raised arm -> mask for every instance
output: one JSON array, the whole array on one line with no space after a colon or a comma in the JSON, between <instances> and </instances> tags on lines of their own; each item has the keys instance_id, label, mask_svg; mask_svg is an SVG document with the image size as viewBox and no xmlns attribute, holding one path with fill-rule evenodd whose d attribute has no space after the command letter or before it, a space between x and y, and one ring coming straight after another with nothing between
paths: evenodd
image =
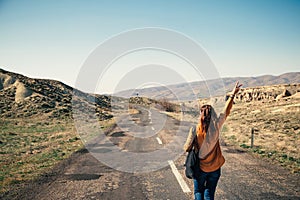
<instances>
[{"instance_id":1,"label":"raised arm","mask_svg":"<svg viewBox=\"0 0 300 200\"><path fill-rule=\"evenodd\" d=\"M220 123L220 127L223 124L227 117L230 113L230 111L233 105L234 96L237 94L240 89L240 87L243 85L238 83L240 82L237 81L232 91L229 96L229 97L226 102L224 109L220 116L221 118Z\"/></svg>"}]
</instances>

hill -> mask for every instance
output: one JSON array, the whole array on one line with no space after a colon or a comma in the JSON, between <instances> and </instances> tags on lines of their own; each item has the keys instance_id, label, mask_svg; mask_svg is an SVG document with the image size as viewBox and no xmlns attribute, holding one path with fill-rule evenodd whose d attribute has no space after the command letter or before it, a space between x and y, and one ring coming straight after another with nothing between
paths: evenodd
<instances>
[{"instance_id":1,"label":"hill","mask_svg":"<svg viewBox=\"0 0 300 200\"><path fill-rule=\"evenodd\" d=\"M145 96L157 99L165 98L171 100L193 100L196 98L206 98L210 96L210 95L215 96L223 95L224 91L229 91L237 80L243 84L243 88L262 86L274 85L283 84L289 84L300 83L300 72L292 72L290 73L286 73L279 76L266 75L262 76L254 77L234 77L219 79L204 81L186 83L164 86L166 87L159 87L147 88L136 90L130 90L122 91L116 94L118 96L127 97L132 96L137 93L141 96ZM207 91L209 87L210 91Z\"/></svg>"},{"instance_id":2,"label":"hill","mask_svg":"<svg viewBox=\"0 0 300 200\"><path fill-rule=\"evenodd\" d=\"M0 69L0 118L9 118L11 119L29 117L33 118L37 117L52 118L72 118L72 106L77 106L79 110L82 104L89 105L92 107L96 106L96 114L100 120L113 117L109 114L110 110L110 97L102 95L87 94L58 81L42 79L33 79L25 76Z\"/></svg>"}]
</instances>

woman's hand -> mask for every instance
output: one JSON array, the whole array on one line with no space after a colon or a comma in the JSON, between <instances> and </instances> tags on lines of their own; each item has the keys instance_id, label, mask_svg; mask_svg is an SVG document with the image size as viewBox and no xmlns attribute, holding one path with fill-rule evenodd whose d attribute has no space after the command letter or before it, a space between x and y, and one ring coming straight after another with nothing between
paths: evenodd
<instances>
[{"instance_id":1,"label":"woman's hand","mask_svg":"<svg viewBox=\"0 0 300 200\"><path fill-rule=\"evenodd\" d=\"M239 92L237 91L239 91L241 86L243 85L238 83L240 82L238 81L237 81L234 88L233 87L232 94L233 96Z\"/></svg>"},{"instance_id":2,"label":"woman's hand","mask_svg":"<svg viewBox=\"0 0 300 200\"><path fill-rule=\"evenodd\" d=\"M221 127L224 123L227 117L230 113L231 108L232 108L234 96L239 92L240 88L243 85L238 83L240 82L237 81L233 89L231 94L230 94L228 99L230 100L226 100L226 103L223 113L220 114L220 115L219 125L217 126Z\"/></svg>"}]
</instances>

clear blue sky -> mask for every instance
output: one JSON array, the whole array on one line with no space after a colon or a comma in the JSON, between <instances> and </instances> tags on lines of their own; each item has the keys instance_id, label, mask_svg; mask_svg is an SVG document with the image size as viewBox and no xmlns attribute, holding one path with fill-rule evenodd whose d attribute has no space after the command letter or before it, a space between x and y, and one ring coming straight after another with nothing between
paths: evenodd
<instances>
[{"instance_id":1,"label":"clear blue sky","mask_svg":"<svg viewBox=\"0 0 300 200\"><path fill-rule=\"evenodd\" d=\"M222 77L245 76L254 76L266 74L277 75L288 72L300 71L300 1L294 0L222 0L216 1L202 0L189 1L175 0L163 1L129 0L89 1L59 0L55 1L51 0L0 0L0 67L32 77L47 78L59 80L73 86L81 66L90 53L102 42L114 35L130 29L146 27L158 27L170 29L180 32L192 38L204 47Z\"/></svg>"}]
</instances>

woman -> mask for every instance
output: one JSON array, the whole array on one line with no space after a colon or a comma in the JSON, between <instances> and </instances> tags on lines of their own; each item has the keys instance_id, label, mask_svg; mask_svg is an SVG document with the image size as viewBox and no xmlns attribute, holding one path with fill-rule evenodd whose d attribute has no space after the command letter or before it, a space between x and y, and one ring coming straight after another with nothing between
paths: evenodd
<instances>
[{"instance_id":1,"label":"woman","mask_svg":"<svg viewBox=\"0 0 300 200\"><path fill-rule=\"evenodd\" d=\"M217 184L221 174L221 166L224 164L225 160L222 154L219 141L219 136L221 128L230 112L233 104L233 100L235 95L240 89L241 85L237 82L230 95L226 102L224 110L218 117L216 113L211 105L203 105L200 110L200 118L198 123L196 127L196 136L194 139L193 132L193 128L191 128L186 142L184 146L184 151L189 152L193 147L197 149L200 148L199 154L200 162L200 169L198 173L193 177L194 185L194 194L195 200L213 200Z\"/></svg>"}]
</instances>

